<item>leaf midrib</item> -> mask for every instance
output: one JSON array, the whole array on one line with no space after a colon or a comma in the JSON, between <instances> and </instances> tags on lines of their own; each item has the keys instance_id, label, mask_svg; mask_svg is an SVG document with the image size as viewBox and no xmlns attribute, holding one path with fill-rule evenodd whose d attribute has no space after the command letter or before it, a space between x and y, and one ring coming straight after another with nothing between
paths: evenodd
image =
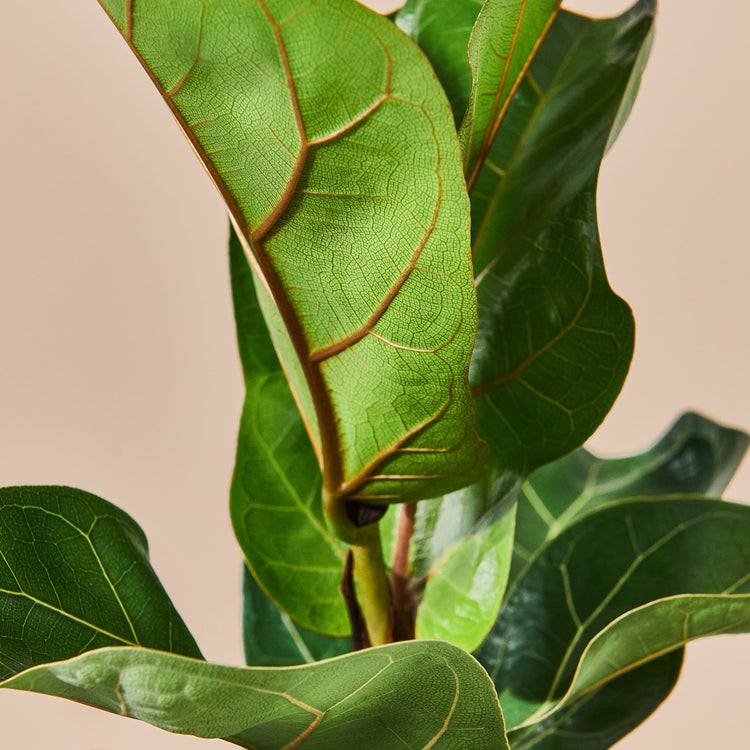
<instances>
[{"instance_id":1,"label":"leaf midrib","mask_svg":"<svg viewBox=\"0 0 750 750\"><path fill-rule=\"evenodd\" d=\"M249 258L272 300L284 324L310 393L320 437L320 459L325 493L334 500L347 496L351 488L361 489L376 468L401 446L403 441L382 450L354 477L345 482L343 458L336 417L328 388L320 367L322 361L344 350L363 338L382 315L412 270L435 225L441 202L438 198L432 222L413 256L412 261L396 283L387 297L359 331L332 345L311 353L300 321L278 275L263 248L263 242L287 209L297 189L310 148L336 138L363 120L388 99L397 99L389 93L392 59L380 37L375 37L384 50L388 64L385 93L363 112L337 131L313 140L307 138L289 60L279 25L264 0L257 0L273 31L285 75L300 142L300 149L284 193L268 216L255 230L251 230L235 198L224 185L221 176L192 130L173 101L171 94L179 90L188 78L200 56L199 50L191 67L172 91L166 92L132 42L132 0L128 0L126 12L126 29L123 35L130 48L164 99L183 132L227 205L243 245L249 244ZM303 419L314 446L316 441L307 419ZM111 14L103 8L113 21Z\"/></svg>"}]
</instances>

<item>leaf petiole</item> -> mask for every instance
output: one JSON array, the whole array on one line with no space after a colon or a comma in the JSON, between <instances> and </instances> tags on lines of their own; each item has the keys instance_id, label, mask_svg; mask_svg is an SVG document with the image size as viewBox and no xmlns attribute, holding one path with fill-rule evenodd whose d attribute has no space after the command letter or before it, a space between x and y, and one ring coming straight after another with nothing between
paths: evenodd
<instances>
[{"instance_id":1,"label":"leaf petiole","mask_svg":"<svg viewBox=\"0 0 750 750\"><path fill-rule=\"evenodd\" d=\"M393 641L393 616L390 587L384 562L379 529L377 524L371 524L359 529L358 540L351 547L353 562L353 575L356 588L358 602L364 619L370 644L374 646L382 645Z\"/></svg>"}]
</instances>

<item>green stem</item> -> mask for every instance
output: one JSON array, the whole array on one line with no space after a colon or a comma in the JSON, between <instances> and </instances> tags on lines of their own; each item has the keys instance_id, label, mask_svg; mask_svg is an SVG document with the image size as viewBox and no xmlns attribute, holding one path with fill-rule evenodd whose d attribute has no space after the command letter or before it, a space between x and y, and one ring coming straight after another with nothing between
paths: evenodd
<instances>
[{"instance_id":1,"label":"green stem","mask_svg":"<svg viewBox=\"0 0 750 750\"><path fill-rule=\"evenodd\" d=\"M364 620L371 645L376 647L393 641L392 633L393 619L391 600L391 594L384 562L378 524L374 523L359 529L357 542L351 545L353 560L353 574L357 592L357 597Z\"/></svg>"}]
</instances>

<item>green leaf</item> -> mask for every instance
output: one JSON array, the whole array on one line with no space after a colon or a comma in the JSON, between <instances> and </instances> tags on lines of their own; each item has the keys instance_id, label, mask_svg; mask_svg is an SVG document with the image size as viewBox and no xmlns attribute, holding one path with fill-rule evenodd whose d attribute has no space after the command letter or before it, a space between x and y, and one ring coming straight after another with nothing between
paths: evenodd
<instances>
[{"instance_id":1,"label":"green leaf","mask_svg":"<svg viewBox=\"0 0 750 750\"><path fill-rule=\"evenodd\" d=\"M533 56L559 9L560 0L485 0L469 40L468 55L472 70L472 90L469 106L459 131L464 171L468 184L472 185L492 145L509 104Z\"/></svg>"},{"instance_id":2,"label":"green leaf","mask_svg":"<svg viewBox=\"0 0 750 750\"><path fill-rule=\"evenodd\" d=\"M511 736L514 750L524 750L532 747L536 750L578 750L583 747L594 749L610 747L632 728L609 722L609 726L601 727L591 723L591 700L600 703L600 693L610 682L661 655L672 652L692 640L706 636L730 633L745 633L750 631L750 595L706 596L688 595L667 598L644 606L627 613L606 628L589 644L580 661L573 683L563 699L548 713L513 732ZM622 705L634 708L643 703L643 697L633 692L628 696L619 690ZM668 671L662 663L659 671L663 680ZM579 707L587 712L584 720L579 715Z\"/></svg>"},{"instance_id":3,"label":"green leaf","mask_svg":"<svg viewBox=\"0 0 750 750\"><path fill-rule=\"evenodd\" d=\"M318 661L353 651L351 638L336 638L311 631L295 623L289 615L279 609L258 584L246 565L243 569L243 638L246 663L251 666L291 666Z\"/></svg>"},{"instance_id":4,"label":"green leaf","mask_svg":"<svg viewBox=\"0 0 750 750\"><path fill-rule=\"evenodd\" d=\"M488 473L478 484L418 512L430 515L429 526L442 531L430 545L430 562L439 564L427 580L424 597L442 602L442 607L419 609L419 632L444 635L443 624L432 612L472 611L489 619L461 620L471 627L464 633L454 626L452 640L466 646L491 628L503 596L511 547L508 537L489 529L492 523L504 523L521 483L529 472L579 446L599 425L620 389L632 356L633 324L629 307L609 288L601 256L595 210L596 177L610 131L621 114L624 99L632 96L643 46L652 26L652 3L643 3L617 20L595 21L563 12L557 16L540 47L495 139L490 162L486 164L472 194L475 258L478 270L479 329L471 372L480 433L492 448ZM457 587L453 570L462 558L488 563L475 566L476 578Z\"/></svg>"},{"instance_id":5,"label":"green leaf","mask_svg":"<svg viewBox=\"0 0 750 750\"><path fill-rule=\"evenodd\" d=\"M502 716L494 690L483 669L466 653L446 643L421 641L397 644L359 652L312 665L276 669L226 667L141 649L103 649L69 661L37 667L5 682L0 686L61 696L145 721L169 731L207 738L223 738L247 748L266 750L303 746L307 748L360 748L365 737L368 750L392 750L395 745L452 750L507 750Z\"/></svg>"},{"instance_id":6,"label":"green leaf","mask_svg":"<svg viewBox=\"0 0 750 750\"><path fill-rule=\"evenodd\" d=\"M142 0L137 7L101 0L149 72L222 193L257 275L256 285L265 318L323 469L326 512L343 537L357 537L343 503L349 498L390 502L440 495L480 476L487 451L476 435L466 378L475 328L475 295L471 279L468 209L455 133L444 95L420 51L386 19L350 0L215 0L174 5L166 0Z\"/></svg>"},{"instance_id":7,"label":"green leaf","mask_svg":"<svg viewBox=\"0 0 750 750\"><path fill-rule=\"evenodd\" d=\"M416 616L416 635L420 638L441 638L452 642L470 652L481 643L497 616L509 571L514 534L515 502L508 502L503 504L494 504L491 509L481 515L481 520L470 532L450 545L429 571L429 578ZM469 517L464 502L471 499L469 492L461 492L443 499L441 503L451 505L437 516L436 523L444 523L451 517L451 508L459 523Z\"/></svg>"},{"instance_id":8,"label":"green leaf","mask_svg":"<svg viewBox=\"0 0 750 750\"><path fill-rule=\"evenodd\" d=\"M516 582L493 629L476 654L496 684L510 727L516 727L548 710L561 700L570 686L584 650L598 634L620 616L656 600L688 594L734 596L750 592L750 507L717 500L679 496L639 499L606 506L579 520L542 548L523 576ZM655 634L669 636L674 627L658 626ZM663 654L663 642L651 638L658 646L650 656ZM734 615L727 614L724 627L733 627Z\"/></svg>"},{"instance_id":9,"label":"green leaf","mask_svg":"<svg viewBox=\"0 0 750 750\"><path fill-rule=\"evenodd\" d=\"M646 719L669 695L678 679L683 660L684 648L678 648L621 674L606 682L576 703L566 715L535 724L527 733L512 733L514 750L518 747L532 747L536 750L604 750L612 746Z\"/></svg>"},{"instance_id":10,"label":"green leaf","mask_svg":"<svg viewBox=\"0 0 750 750\"><path fill-rule=\"evenodd\" d=\"M602 157L625 96L630 94L638 60L653 23L653 2L646 0L619 18L596 21L564 12L558 13L512 102L472 193L473 242L480 325L470 375L478 417L478 430L492 447L493 463L490 471L499 475L508 470L520 476L580 446L603 419L620 390L632 356L633 324L629 306L610 289L602 260L596 218L596 180Z\"/></svg>"},{"instance_id":11,"label":"green leaf","mask_svg":"<svg viewBox=\"0 0 750 750\"><path fill-rule=\"evenodd\" d=\"M198 647L161 586L149 563L146 539L138 525L122 511L98 497L75 488L34 486L0 488L0 670L0 680L39 664L68 658L105 646L143 646L201 659Z\"/></svg>"},{"instance_id":12,"label":"green leaf","mask_svg":"<svg viewBox=\"0 0 750 750\"><path fill-rule=\"evenodd\" d=\"M395 23L418 44L429 60L448 98L457 129L462 122L468 106L472 88L472 73L467 53L470 36L482 4L482 0L408 0L397 14Z\"/></svg>"},{"instance_id":13,"label":"green leaf","mask_svg":"<svg viewBox=\"0 0 750 750\"><path fill-rule=\"evenodd\" d=\"M285 611L304 626L333 635L348 635L350 628L347 612L339 591L343 575L346 548L329 529L324 518L321 497L322 480L316 457L267 331L257 300L250 267L236 235L233 230L230 235L230 265L239 350L245 377L246 394L239 432L235 470L230 492L230 512L235 533L249 566L267 594Z\"/></svg>"},{"instance_id":14,"label":"green leaf","mask_svg":"<svg viewBox=\"0 0 750 750\"><path fill-rule=\"evenodd\" d=\"M524 484L518 506L511 580L515 579L537 550L556 536L578 518L605 504L630 497L680 493L704 494L720 496L737 468L748 446L749 438L745 433L719 425L695 413L686 413L650 448L640 453L623 457L601 458L583 448L534 472Z\"/></svg>"}]
</instances>

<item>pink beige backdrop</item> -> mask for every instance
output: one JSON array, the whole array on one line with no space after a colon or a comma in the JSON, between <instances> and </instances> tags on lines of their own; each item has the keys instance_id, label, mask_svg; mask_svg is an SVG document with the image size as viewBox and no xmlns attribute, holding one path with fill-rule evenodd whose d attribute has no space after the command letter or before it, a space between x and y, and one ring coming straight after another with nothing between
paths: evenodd
<instances>
[{"instance_id":1,"label":"pink beige backdrop","mask_svg":"<svg viewBox=\"0 0 750 750\"><path fill-rule=\"evenodd\" d=\"M227 225L222 204L159 97L95 1L63 2L0 0L0 142L2 149L0 204L0 483L66 483L98 493L131 513L149 535L154 566L209 659L240 665L239 579L241 559L228 522L227 498L242 391L230 303L225 246ZM601 229L611 283L634 307L639 330L630 379L610 416L590 444L602 452L632 451L652 442L683 409L696 409L716 419L750 429L748 254L747 235L750 153L747 136L750 53L747 43L750 7L744 0L663 0L657 41L632 120L605 164L600 190ZM659 748L674 744L684 750L746 747L750 637L723 637L690 646L682 681L664 707L618 749ZM208 747L207 741L169 735L151 727L55 699L4 690L0 695L0 747L70 750L160 750ZM625 1L579 0L567 6L601 15L623 9ZM750 499L750 463L730 486L730 497Z\"/></svg>"}]
</instances>

